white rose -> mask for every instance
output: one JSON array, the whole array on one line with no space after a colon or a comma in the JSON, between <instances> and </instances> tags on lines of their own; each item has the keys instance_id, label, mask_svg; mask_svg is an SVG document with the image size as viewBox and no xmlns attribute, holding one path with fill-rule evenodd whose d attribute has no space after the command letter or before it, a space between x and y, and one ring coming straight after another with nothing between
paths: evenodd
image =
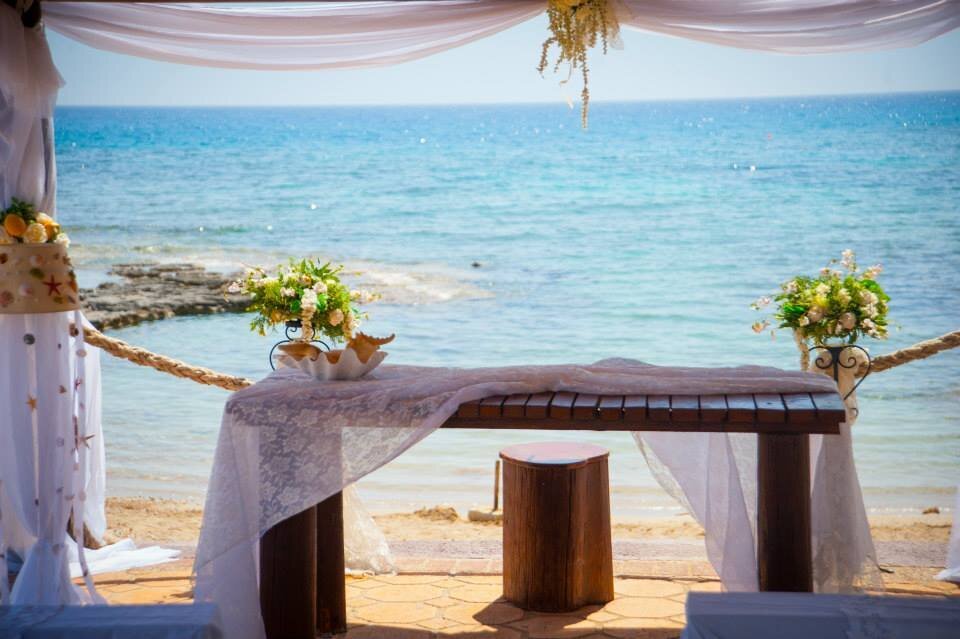
<instances>
[{"instance_id":1,"label":"white rose","mask_svg":"<svg viewBox=\"0 0 960 639\"><path fill-rule=\"evenodd\" d=\"M812 324L820 321L823 317L823 309L817 306L814 306L807 311L806 316Z\"/></svg>"},{"instance_id":2,"label":"white rose","mask_svg":"<svg viewBox=\"0 0 960 639\"><path fill-rule=\"evenodd\" d=\"M782 287L785 292L789 294L797 293L798 288L797 284L795 280L792 280L785 283Z\"/></svg>"},{"instance_id":3,"label":"white rose","mask_svg":"<svg viewBox=\"0 0 960 639\"><path fill-rule=\"evenodd\" d=\"M324 294L328 292L328 287L321 281L319 281L313 285L313 291L318 294Z\"/></svg>"},{"instance_id":4,"label":"white rose","mask_svg":"<svg viewBox=\"0 0 960 639\"><path fill-rule=\"evenodd\" d=\"M339 309L333 309L328 315L328 321L332 326L336 326L340 324L344 319L344 313Z\"/></svg>"},{"instance_id":5,"label":"white rose","mask_svg":"<svg viewBox=\"0 0 960 639\"><path fill-rule=\"evenodd\" d=\"M65 248L68 248L70 244L70 239L65 232L59 232L54 241L54 242L61 245Z\"/></svg>"},{"instance_id":6,"label":"white rose","mask_svg":"<svg viewBox=\"0 0 960 639\"><path fill-rule=\"evenodd\" d=\"M849 292L846 288L840 288L837 294L837 297L840 302L845 305L850 302L852 298Z\"/></svg>"},{"instance_id":7,"label":"white rose","mask_svg":"<svg viewBox=\"0 0 960 639\"><path fill-rule=\"evenodd\" d=\"M815 293L821 296L825 296L830 292L830 287L825 283L819 283L815 288Z\"/></svg>"},{"instance_id":8,"label":"white rose","mask_svg":"<svg viewBox=\"0 0 960 639\"><path fill-rule=\"evenodd\" d=\"M236 294L241 292L241 288L238 282L235 281L230 284L227 289L228 293Z\"/></svg>"},{"instance_id":9,"label":"white rose","mask_svg":"<svg viewBox=\"0 0 960 639\"><path fill-rule=\"evenodd\" d=\"M293 297L296 295L296 291L292 288L288 287L283 287L280 291L281 296L286 297Z\"/></svg>"},{"instance_id":10,"label":"white rose","mask_svg":"<svg viewBox=\"0 0 960 639\"><path fill-rule=\"evenodd\" d=\"M840 316L839 321L838 327L842 326L843 329L850 330L856 327L857 320L855 315L851 312L845 312Z\"/></svg>"}]
</instances>

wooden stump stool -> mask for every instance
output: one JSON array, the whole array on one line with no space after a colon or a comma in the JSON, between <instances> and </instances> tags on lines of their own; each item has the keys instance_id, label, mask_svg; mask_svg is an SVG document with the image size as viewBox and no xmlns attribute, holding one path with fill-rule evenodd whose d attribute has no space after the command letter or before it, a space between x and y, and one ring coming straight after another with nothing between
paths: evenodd
<instances>
[{"instance_id":1,"label":"wooden stump stool","mask_svg":"<svg viewBox=\"0 0 960 639\"><path fill-rule=\"evenodd\" d=\"M524 444L507 447L499 453L503 463L503 573L504 597L521 608L547 612L567 612L592 604L603 605L614 598L607 450L596 445L557 442Z\"/></svg>"}]
</instances>

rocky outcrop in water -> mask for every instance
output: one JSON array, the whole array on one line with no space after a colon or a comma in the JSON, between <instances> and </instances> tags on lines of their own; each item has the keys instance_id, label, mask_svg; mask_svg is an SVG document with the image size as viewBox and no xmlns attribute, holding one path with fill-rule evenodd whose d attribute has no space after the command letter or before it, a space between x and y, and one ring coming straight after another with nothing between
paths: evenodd
<instances>
[{"instance_id":1,"label":"rocky outcrop in water","mask_svg":"<svg viewBox=\"0 0 960 639\"><path fill-rule=\"evenodd\" d=\"M130 326L146 321L157 320L182 315L199 315L230 312L242 312L249 302L247 296L226 294L226 287L236 276L209 272L199 265L187 264L119 264L112 267L109 274L119 277L119 281L106 282L93 289L81 289L82 308L86 317L100 330Z\"/></svg>"}]
</instances>

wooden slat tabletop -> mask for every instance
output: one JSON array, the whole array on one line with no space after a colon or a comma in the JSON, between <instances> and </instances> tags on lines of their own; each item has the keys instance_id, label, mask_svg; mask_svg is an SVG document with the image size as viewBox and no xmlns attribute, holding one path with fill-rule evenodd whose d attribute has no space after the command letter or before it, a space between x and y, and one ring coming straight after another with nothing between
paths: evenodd
<instances>
[{"instance_id":1,"label":"wooden slat tabletop","mask_svg":"<svg viewBox=\"0 0 960 639\"><path fill-rule=\"evenodd\" d=\"M492 428L633 431L809 433L835 434L839 432L839 424L845 420L845 407L838 393L692 395L604 395L564 392L545 392L527 395L494 396L462 404L455 415L443 425L448 428Z\"/></svg>"}]
</instances>

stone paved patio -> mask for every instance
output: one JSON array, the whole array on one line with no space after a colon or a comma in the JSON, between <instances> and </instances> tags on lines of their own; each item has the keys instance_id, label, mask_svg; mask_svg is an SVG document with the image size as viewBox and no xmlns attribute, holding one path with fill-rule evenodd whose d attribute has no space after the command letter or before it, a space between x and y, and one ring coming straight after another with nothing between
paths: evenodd
<instances>
[{"instance_id":1,"label":"stone paved patio","mask_svg":"<svg viewBox=\"0 0 960 639\"><path fill-rule=\"evenodd\" d=\"M349 627L347 639L373 638L384 639L500 638L507 639L568 638L628 638L663 639L678 637L684 624L684 604L687 593L693 591L720 591L719 582L713 577L689 577L690 568L674 561L674 576L619 576L615 583L616 599L605 606L586 607L570 614L549 614L525 612L502 600L501 575L476 574L454 560L434 559L437 569L430 574L404 574L346 579ZM188 603L192 601L189 558L156 567L96 576L99 591L113 604ZM960 587L932 580L935 569L897 568L894 581L888 574L887 594L927 596L960 596ZM646 566L658 573L670 572L666 561L663 565Z\"/></svg>"}]
</instances>

